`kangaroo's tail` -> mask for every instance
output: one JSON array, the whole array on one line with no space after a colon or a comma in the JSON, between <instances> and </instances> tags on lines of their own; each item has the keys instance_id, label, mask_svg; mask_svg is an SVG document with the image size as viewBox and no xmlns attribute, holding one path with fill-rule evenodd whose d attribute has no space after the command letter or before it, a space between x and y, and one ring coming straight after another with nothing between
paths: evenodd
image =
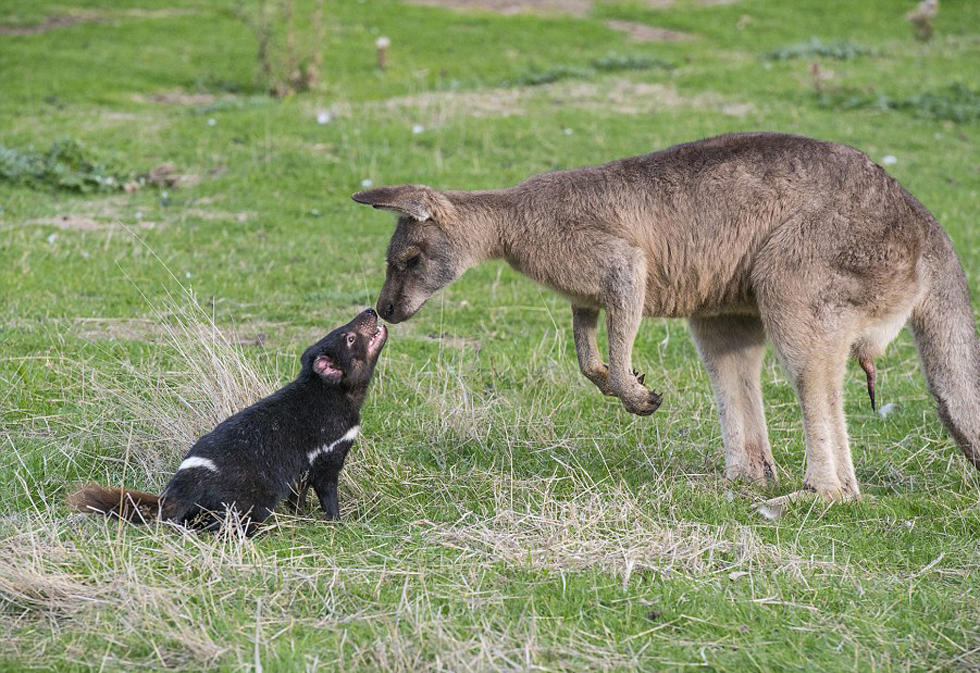
<instances>
[{"instance_id":1,"label":"kangaroo's tail","mask_svg":"<svg viewBox=\"0 0 980 673\"><path fill-rule=\"evenodd\" d=\"M980 349L965 276L948 237L937 224L929 231L924 252L927 290L913 310L910 321L922 362L929 389L937 400L938 414L968 459L980 470Z\"/></svg>"},{"instance_id":2,"label":"kangaroo's tail","mask_svg":"<svg viewBox=\"0 0 980 673\"><path fill-rule=\"evenodd\" d=\"M78 511L89 513L101 513L107 516L120 518L133 523L146 523L159 519L161 512L161 501L157 495L116 487L109 487L91 483L78 489L67 497L67 504Z\"/></svg>"}]
</instances>

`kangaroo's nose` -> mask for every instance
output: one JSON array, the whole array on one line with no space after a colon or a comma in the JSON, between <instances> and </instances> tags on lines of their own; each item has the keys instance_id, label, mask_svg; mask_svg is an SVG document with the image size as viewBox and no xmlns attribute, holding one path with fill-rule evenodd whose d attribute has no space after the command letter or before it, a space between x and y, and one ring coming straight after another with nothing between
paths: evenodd
<instances>
[{"instance_id":1,"label":"kangaroo's nose","mask_svg":"<svg viewBox=\"0 0 980 673\"><path fill-rule=\"evenodd\" d=\"M394 313L394 308L393 303L389 303L383 306L379 305L380 313L382 318L389 321Z\"/></svg>"}]
</instances>

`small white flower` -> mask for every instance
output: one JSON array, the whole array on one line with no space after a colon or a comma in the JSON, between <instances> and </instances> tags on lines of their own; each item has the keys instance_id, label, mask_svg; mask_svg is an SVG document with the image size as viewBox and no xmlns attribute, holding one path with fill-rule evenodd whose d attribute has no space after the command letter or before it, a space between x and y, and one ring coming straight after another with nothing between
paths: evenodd
<instances>
[{"instance_id":1,"label":"small white flower","mask_svg":"<svg viewBox=\"0 0 980 673\"><path fill-rule=\"evenodd\" d=\"M51 233L47 238L47 242L50 244L54 244L55 242L58 238L58 234L56 233Z\"/></svg>"},{"instance_id":2,"label":"small white flower","mask_svg":"<svg viewBox=\"0 0 980 673\"><path fill-rule=\"evenodd\" d=\"M80 250L80 254L83 259L87 259L90 257L90 253L86 251L82 250L81 252Z\"/></svg>"},{"instance_id":3,"label":"small white flower","mask_svg":"<svg viewBox=\"0 0 980 673\"><path fill-rule=\"evenodd\" d=\"M215 126L217 122L215 118L209 118L207 121L207 125L211 127Z\"/></svg>"},{"instance_id":4,"label":"small white flower","mask_svg":"<svg viewBox=\"0 0 980 673\"><path fill-rule=\"evenodd\" d=\"M888 403L878 408L878 413L883 419L898 409L898 405L894 403Z\"/></svg>"},{"instance_id":5,"label":"small white flower","mask_svg":"<svg viewBox=\"0 0 980 673\"><path fill-rule=\"evenodd\" d=\"M390 45L390 39L384 36L380 36L376 41L376 47L379 49L387 49Z\"/></svg>"},{"instance_id":6,"label":"small white flower","mask_svg":"<svg viewBox=\"0 0 980 673\"><path fill-rule=\"evenodd\" d=\"M889 166L897 164L898 160L894 155L887 155L882 158L883 165Z\"/></svg>"},{"instance_id":7,"label":"small white flower","mask_svg":"<svg viewBox=\"0 0 980 673\"><path fill-rule=\"evenodd\" d=\"M562 132L566 135L571 135L575 132L570 128L564 128Z\"/></svg>"},{"instance_id":8,"label":"small white flower","mask_svg":"<svg viewBox=\"0 0 980 673\"><path fill-rule=\"evenodd\" d=\"M412 128L412 133L416 135L421 134L425 129L424 125L419 124L415 124Z\"/></svg>"},{"instance_id":9,"label":"small white flower","mask_svg":"<svg viewBox=\"0 0 980 673\"><path fill-rule=\"evenodd\" d=\"M185 274L185 278L190 279L192 278L192 276L191 272L186 272Z\"/></svg>"},{"instance_id":10,"label":"small white flower","mask_svg":"<svg viewBox=\"0 0 980 673\"><path fill-rule=\"evenodd\" d=\"M144 216L144 214L142 211L138 211L134 214L134 218L137 220L142 220Z\"/></svg>"},{"instance_id":11,"label":"small white flower","mask_svg":"<svg viewBox=\"0 0 980 673\"><path fill-rule=\"evenodd\" d=\"M374 185L373 180L369 179L366 178L361 181L361 186L365 188L369 188Z\"/></svg>"},{"instance_id":12,"label":"small white flower","mask_svg":"<svg viewBox=\"0 0 980 673\"><path fill-rule=\"evenodd\" d=\"M331 120L331 114L327 111L319 111L316 116L316 120L318 124L323 125L328 124Z\"/></svg>"}]
</instances>

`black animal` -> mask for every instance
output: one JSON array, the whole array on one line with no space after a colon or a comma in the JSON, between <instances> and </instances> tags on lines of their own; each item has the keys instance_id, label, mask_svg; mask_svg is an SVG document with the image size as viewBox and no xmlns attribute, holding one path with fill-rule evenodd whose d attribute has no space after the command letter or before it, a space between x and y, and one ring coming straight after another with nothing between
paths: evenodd
<instances>
[{"instance_id":1,"label":"black animal","mask_svg":"<svg viewBox=\"0 0 980 673\"><path fill-rule=\"evenodd\" d=\"M306 498L307 479L316 492L327 519L339 519L337 483L346 455L359 431L359 410L365 398L377 359L387 339L386 327L379 324L376 311L368 309L306 350L302 356L299 376L285 387L225 420L195 443L160 496L90 483L67 497L69 505L83 512L97 512L135 522L166 520L208 530L218 529L231 509L251 534L287 495L294 506Z\"/></svg>"}]
</instances>

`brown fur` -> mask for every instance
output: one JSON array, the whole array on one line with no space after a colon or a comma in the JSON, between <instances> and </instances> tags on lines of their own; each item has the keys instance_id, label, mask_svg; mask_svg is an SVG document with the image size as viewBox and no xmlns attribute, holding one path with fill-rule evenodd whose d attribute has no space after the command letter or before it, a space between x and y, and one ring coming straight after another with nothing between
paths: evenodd
<instances>
[{"instance_id":1,"label":"brown fur","mask_svg":"<svg viewBox=\"0 0 980 673\"><path fill-rule=\"evenodd\" d=\"M866 156L853 148L796 136L760 133L720 136L594 167L536 175L510 189L471 192L439 191L420 185L381 188L353 195L355 201L399 212L400 218L388 250L387 278L378 302L378 313L394 323L411 317L431 295L483 260L502 258L524 274L570 298L580 371L604 393L617 396L631 413L652 414L661 400L635 377L630 361L633 342L642 316L686 317L714 388L726 451L726 474L755 481L771 481L775 474L762 405L760 376L765 340L769 338L795 389L802 408L806 443L805 489L832 500L860 497L849 450L842 401L842 382L848 358L856 357L872 378L873 362L909 318L941 416L969 459L980 467L980 353L964 275L946 234L927 210ZM600 309L605 310L609 341L608 367L598 352L595 336Z\"/></svg>"},{"instance_id":2,"label":"brown fur","mask_svg":"<svg viewBox=\"0 0 980 673\"><path fill-rule=\"evenodd\" d=\"M65 500L70 507L84 513L101 513L136 523L147 523L160 517L161 504L157 495L116 487L103 486L95 483L90 483L71 493Z\"/></svg>"}]
</instances>

